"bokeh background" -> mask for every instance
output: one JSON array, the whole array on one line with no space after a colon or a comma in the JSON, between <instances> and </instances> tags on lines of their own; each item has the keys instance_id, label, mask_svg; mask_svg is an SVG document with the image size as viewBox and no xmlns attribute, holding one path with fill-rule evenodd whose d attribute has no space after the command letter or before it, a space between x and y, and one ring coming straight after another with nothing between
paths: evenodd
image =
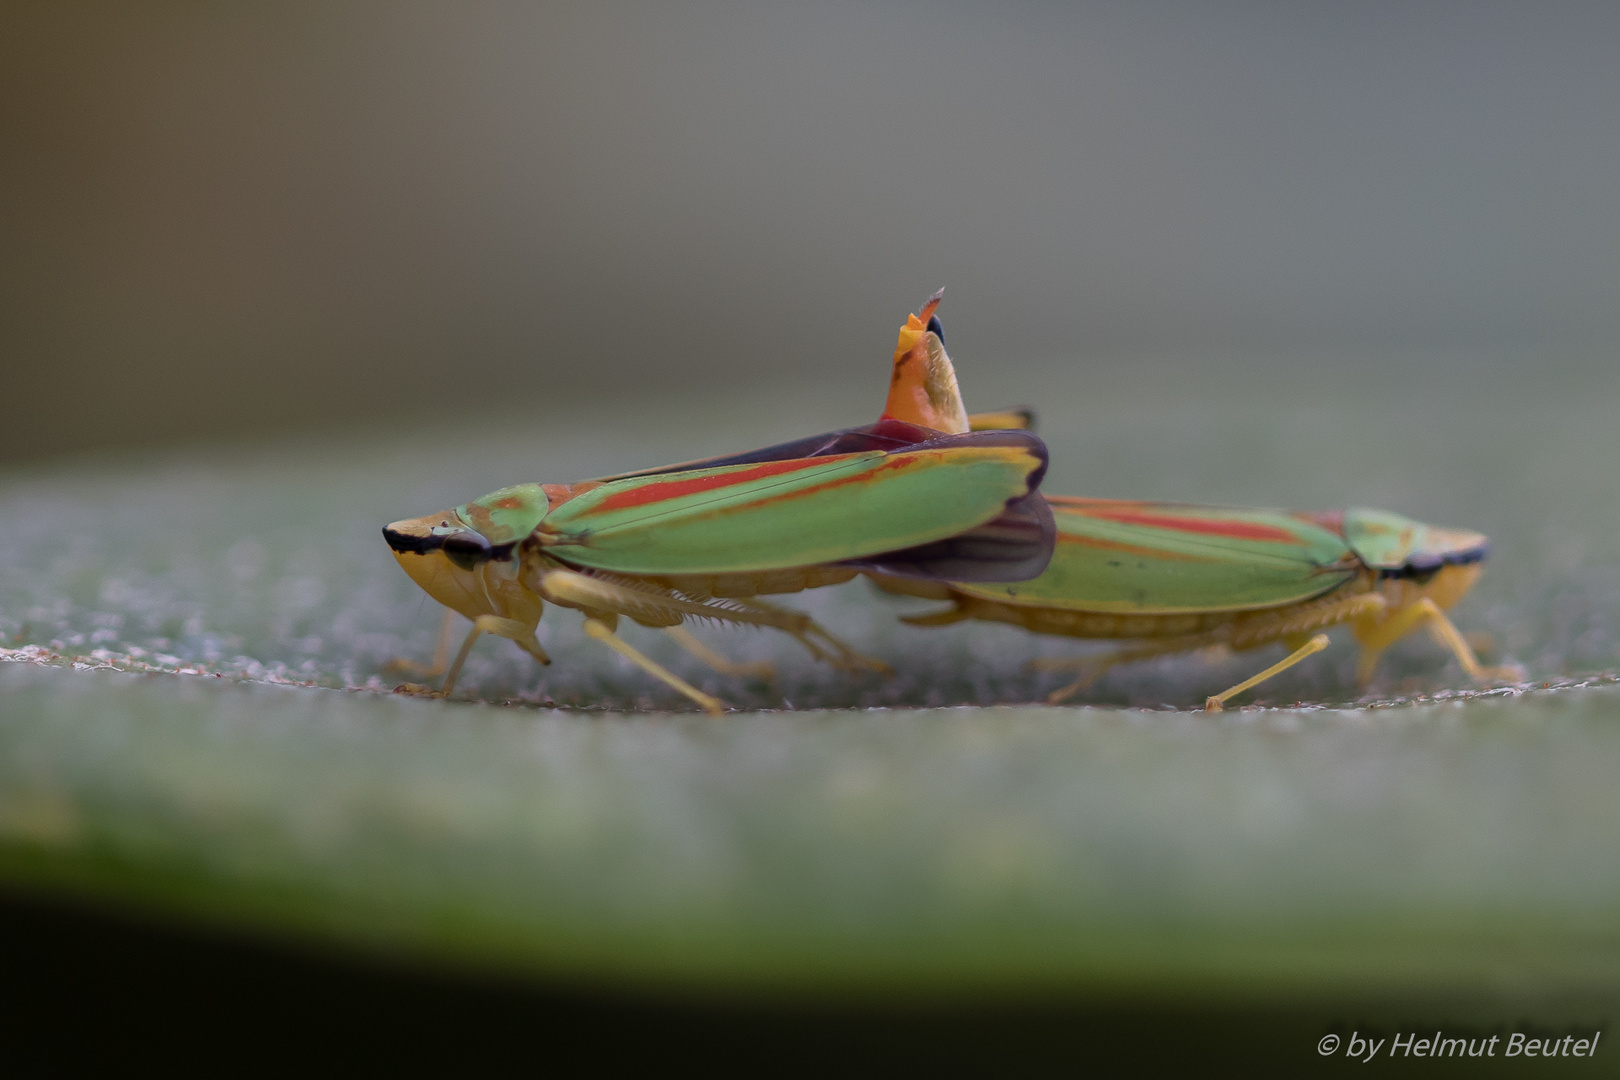
<instances>
[{"instance_id":1,"label":"bokeh background","mask_svg":"<svg viewBox=\"0 0 1620 1080\"><path fill-rule=\"evenodd\" d=\"M1173 1047L1185 1076L1221 1038L1308 1068L1322 1032L1535 1022L1558 1032L1620 1014L1620 726L1620 64L1620 7L1610 4L931 4L197 3L0 5L0 647L0 775L0 956L35 1016L62 1022L64 1046L141 1006L186 1037L300 1009L376 1055L364 1016L474 1047L498 1012L529 1048L672 1047L695 1026L733 1054L765 1041L783 1061L919 1060L1008 1062L1034 1045L1069 1072L1077 1047ZM1447 655L1420 636L1391 651L1370 691L1356 685L1348 640L1216 720L1188 710L1263 658L1183 657L1114 671L1067 710L1031 708L1060 679L1022 666L1085 648L988 624L916 631L861 582L790 600L898 669L890 681L823 671L777 636L699 630L729 656L777 662L775 682L717 677L643 627L625 637L742 710L715 724L587 640L563 611L540 628L558 663L543 671L505 642L480 642L459 693L501 706L394 697L391 658L430 656L439 616L391 562L376 529L519 480L563 481L741 449L874 418L901 318L942 284L947 335L971 406L1037 405L1056 492L1311 507L1374 505L1493 536L1491 570L1455 617L1532 682L1472 689ZM847 1011L747 1011L699 986L814 991ZM521 987L453 984L427 963L521 972ZM895 991L901 1014L862 1018L875 980ZM909 1011L953 986L962 1012Z\"/></svg>"},{"instance_id":2,"label":"bokeh background","mask_svg":"<svg viewBox=\"0 0 1620 1080\"><path fill-rule=\"evenodd\" d=\"M99 448L427 423L500 405L540 421L596 399L780 385L784 401L826 379L875 392L899 316L942 284L953 353L1007 371L1056 364L1074 380L1145 367L1169 383L1189 369L1234 379L1309 368L1348 382L1602 376L1620 338L1620 10L1606 3L1219 4L702 3L5 4L0 20L0 460L21 461Z\"/></svg>"}]
</instances>

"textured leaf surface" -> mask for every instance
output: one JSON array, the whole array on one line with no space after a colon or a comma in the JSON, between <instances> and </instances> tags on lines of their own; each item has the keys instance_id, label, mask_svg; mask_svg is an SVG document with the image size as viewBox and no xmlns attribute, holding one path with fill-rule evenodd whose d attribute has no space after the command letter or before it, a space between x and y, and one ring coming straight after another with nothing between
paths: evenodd
<instances>
[{"instance_id":1,"label":"textured leaf surface","mask_svg":"<svg viewBox=\"0 0 1620 1080\"><path fill-rule=\"evenodd\" d=\"M1267 988L1488 979L1533 956L1541 978L1609 990L1620 959L1620 800L1608 794L1620 763L1615 689L1553 694L1525 702L1223 717L1042 709L775 714L739 720L559 714L349 694L10 666L0 672L8 709L0 726L0 830L8 873L124 889L150 900L399 947L606 977L776 985L913 985L935 991L1026 982L1146 988L1234 980Z\"/></svg>"},{"instance_id":2,"label":"textured leaf surface","mask_svg":"<svg viewBox=\"0 0 1620 1080\"><path fill-rule=\"evenodd\" d=\"M625 637L742 710L716 721L681 712L683 703L581 636L571 612L548 612L541 636L557 663L543 670L504 642L480 642L462 684L481 704L395 698L389 659L429 657L440 615L399 572L376 530L382 523L535 475L586 476L771 442L861 419L867 387L843 400L794 397L803 428L779 427L780 401L587 404L554 415L287 448L72 463L9 477L0 490L0 745L0 875L168 911L407 953L611 981L859 988L909 995L1058 986L1187 994L1339 992L1617 998L1616 927L1620 925L1620 691L1614 688L1620 614L1620 441L1611 400L1584 387L1522 395L1457 384L1444 396L1326 400L1309 387L1267 400L1188 385L1184 398L1074 381L1071 373L990 387L961 362L972 403L1040 402L1057 492L1288 507L1371 505L1492 535L1493 561L1456 619L1529 668L1537 689L1474 694L1438 649L1419 639L1394 650L1364 698L1341 645L1264 689L1261 709L1212 718L1180 710L1277 656L1193 656L1113 671L1076 709L1028 708L1062 676L1025 672L1028 658L1079 655L1087 646L986 624L927 631L897 625L893 616L932 605L880 596L860 583L788 599L898 670L893 680L820 669L778 635L697 630L721 652L779 664L775 683L713 676L652 631L629 626Z\"/></svg>"}]
</instances>

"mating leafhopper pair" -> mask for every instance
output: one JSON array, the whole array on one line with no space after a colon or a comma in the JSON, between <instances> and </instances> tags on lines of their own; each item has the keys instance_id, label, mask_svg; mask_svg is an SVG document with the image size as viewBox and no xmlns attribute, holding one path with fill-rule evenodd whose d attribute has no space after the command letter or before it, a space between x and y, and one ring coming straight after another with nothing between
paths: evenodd
<instances>
[{"instance_id":1,"label":"mating leafhopper pair","mask_svg":"<svg viewBox=\"0 0 1620 1080\"><path fill-rule=\"evenodd\" d=\"M1049 459L1027 412L967 414L937 317L938 293L901 329L884 415L872 424L744 453L572 484L518 484L445 512L392 523L383 532L402 567L430 596L475 624L452 661L445 641L434 669L448 667L440 693L448 695L475 640L486 632L511 639L542 663L551 662L534 636L546 601L583 612L585 631L714 714L724 707L617 636L619 617L670 631L697 657L728 675L749 670L715 655L681 627L691 617L782 629L818 657L845 669L883 669L804 615L758 599L868 576L887 591L949 601L949 608L904 620L923 627L973 619L1012 623L1038 633L1131 641L1113 654L1079 662L1081 677L1049 698L1062 701L1114 664L1216 646L1242 650L1283 641L1290 656L1205 702L1210 710L1327 646L1327 627L1349 622L1362 648L1361 675L1369 678L1382 650L1424 625L1473 679L1517 678L1517 672L1483 667L1445 614L1476 581L1489 546L1480 533L1429 526L1383 511L1355 509L1317 513L1043 496L1038 490Z\"/></svg>"}]
</instances>

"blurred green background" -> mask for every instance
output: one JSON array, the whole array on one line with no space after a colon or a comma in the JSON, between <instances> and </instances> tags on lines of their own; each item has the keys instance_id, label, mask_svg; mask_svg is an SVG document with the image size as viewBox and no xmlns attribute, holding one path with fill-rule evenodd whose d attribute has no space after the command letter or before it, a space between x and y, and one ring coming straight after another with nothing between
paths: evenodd
<instances>
[{"instance_id":1,"label":"blurred green background","mask_svg":"<svg viewBox=\"0 0 1620 1080\"><path fill-rule=\"evenodd\" d=\"M412 425L523 400L541 424L591 398L781 386L780 429L803 431L791 393L820 380L882 382L874 368L903 312L944 284L952 346L981 365L1060 364L1076 382L1153 360L1175 373L1327 368L1338 386L1389 376L1368 358L1398 355L1401 373L1443 365L1461 381L1607 362L1620 335L1620 220L1614 212L1620 157L1620 78L1611 59L1620 17L1609 4L1449 3L1323 7L1285 4L739 5L703 0L668 4L559 3L5 4L0 18L0 365L0 454L13 461L81 450L299 430Z\"/></svg>"},{"instance_id":2,"label":"blurred green background","mask_svg":"<svg viewBox=\"0 0 1620 1080\"><path fill-rule=\"evenodd\" d=\"M1100 1040L1125 1008L1134 1032L1234 1008L1255 1043L1300 1063L1339 1021L1598 1024L1620 1000L1616 675L1620 670L1620 250L1618 9L1600 4L928 6L700 4L7 5L0 13L0 644L0 779L0 875L8 884L200 925L256 928L327 948L655 996L593 1017L640 1022L694 988L789 1003L1049 1009L1048 1036L1079 1023ZM715 725L583 639L567 613L547 617L545 671L501 641L478 646L458 705L387 698L390 658L428 656L439 617L388 558L377 527L521 480L563 481L753 446L874 418L902 316L942 283L947 334L970 406L1036 405L1052 452L1051 492L1314 507L1370 504L1492 534L1493 561L1457 621L1530 672L1530 688L1476 690L1424 639L1396 649L1364 692L1344 642L1250 697L1269 707L1213 720L1179 711L1254 670L1256 658L1186 658L1116 670L1067 710L1021 708L1057 683L1022 664L1085 647L990 625L910 630L894 615L926 607L851 585L791 600L898 668L892 680L829 673L768 634L699 631L729 655L776 661L773 682L711 676L648 630L626 636L742 710ZM28 971L100 971L71 923ZM223 945L209 981L264 967ZM162 938L131 984L190 947Z\"/></svg>"}]
</instances>

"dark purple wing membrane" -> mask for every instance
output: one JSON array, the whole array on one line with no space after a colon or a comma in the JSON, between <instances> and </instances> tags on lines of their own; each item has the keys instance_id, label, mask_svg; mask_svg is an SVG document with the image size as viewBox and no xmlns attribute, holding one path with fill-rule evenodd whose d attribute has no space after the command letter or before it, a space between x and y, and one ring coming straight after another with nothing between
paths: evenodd
<instances>
[{"instance_id":1,"label":"dark purple wing membrane","mask_svg":"<svg viewBox=\"0 0 1620 1080\"><path fill-rule=\"evenodd\" d=\"M898 448L906 450L921 450L935 447L982 446L1014 446L1026 450L1041 462L1030 474L1028 481L1031 494L1040 486L1048 467L1049 455L1043 441L1031 432L1019 429L991 429L960 434L945 434L915 425L897 421L881 421L875 426L892 425L926 434L926 439Z\"/></svg>"},{"instance_id":2,"label":"dark purple wing membrane","mask_svg":"<svg viewBox=\"0 0 1620 1080\"><path fill-rule=\"evenodd\" d=\"M1009 501L1003 513L991 521L953 537L848 563L876 572L905 577L968 582L1014 582L1034 579L1047 569L1055 545L1056 527L1051 508L1037 491L1047 469L1047 453L1043 441L1029 432L1015 429L988 430L957 435L945 435L908 424L901 425L932 436L905 449L918 450L936 446L985 445L1016 445L1029 448L1042 462L1030 475L1028 493Z\"/></svg>"},{"instance_id":3,"label":"dark purple wing membrane","mask_svg":"<svg viewBox=\"0 0 1620 1080\"><path fill-rule=\"evenodd\" d=\"M936 580L988 583L1028 581L1045 572L1054 551L1056 528L1051 508L1037 490L1025 496L1011 501L1002 515L972 530L944 540L845 563L885 575Z\"/></svg>"},{"instance_id":4,"label":"dark purple wing membrane","mask_svg":"<svg viewBox=\"0 0 1620 1080\"><path fill-rule=\"evenodd\" d=\"M621 474L606 478L612 480L665 474L673 472L871 451L891 451L905 449L943 437L938 431L901 421L884 419L869 425L820 434L739 454L703 459Z\"/></svg>"}]
</instances>

